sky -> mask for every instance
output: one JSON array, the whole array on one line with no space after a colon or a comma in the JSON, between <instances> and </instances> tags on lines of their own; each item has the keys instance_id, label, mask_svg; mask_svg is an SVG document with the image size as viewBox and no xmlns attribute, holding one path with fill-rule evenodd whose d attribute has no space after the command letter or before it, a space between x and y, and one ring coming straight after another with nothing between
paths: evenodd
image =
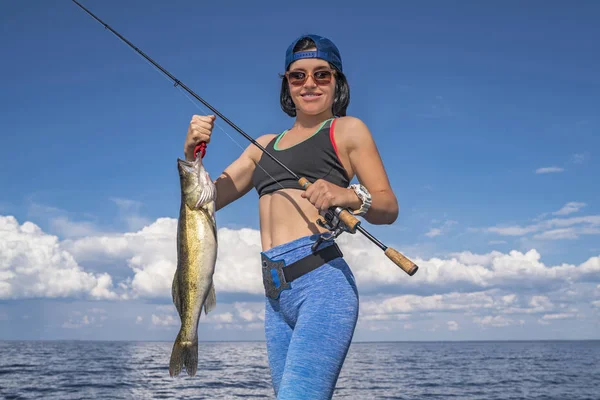
<instances>
[{"instance_id":1,"label":"sky","mask_svg":"<svg viewBox=\"0 0 600 400\"><path fill-rule=\"evenodd\" d=\"M315 33L330 37L340 49L352 95L348 113L363 120L373 134L400 205L399 217L393 225L362 225L378 239L409 257L421 267L415 276L407 276L362 234L343 234L338 242L357 279L360 297L360 314L354 341L600 339L600 218L599 153L600 56L598 50L600 3L528 2L526 8L516 2L398 2L392 7L382 2L302 2L286 6L279 2L165 2L81 0L84 5L253 137L283 131L294 122L279 109L279 79L287 46L300 34ZM180 157L191 115L211 113L71 1L38 1L0 3L0 111L0 339L173 340L180 324L169 292L176 263L175 236L180 197L176 161ZM257 195L254 191L217 213L219 248L215 277L217 307L200 321L199 340L264 340L264 305L260 269ZM204 163L214 178L250 143L219 118Z\"/></svg>"}]
</instances>

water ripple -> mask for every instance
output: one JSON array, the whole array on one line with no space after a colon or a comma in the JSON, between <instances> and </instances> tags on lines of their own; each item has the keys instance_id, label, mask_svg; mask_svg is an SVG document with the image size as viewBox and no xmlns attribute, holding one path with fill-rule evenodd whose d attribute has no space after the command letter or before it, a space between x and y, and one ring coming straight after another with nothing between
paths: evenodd
<instances>
[{"instance_id":1,"label":"water ripple","mask_svg":"<svg viewBox=\"0 0 600 400\"><path fill-rule=\"evenodd\" d=\"M339 378L334 399L412 399L416 398L477 400L514 399L598 399L596 383L600 381L600 342L483 342L353 343ZM184 374L172 379L167 371L172 343L152 342L26 342L0 341L0 399L53 399L66 400L86 398L103 399L225 399L237 398L274 399L264 343L200 343L199 348L199 366L197 376L192 378Z\"/></svg>"}]
</instances>

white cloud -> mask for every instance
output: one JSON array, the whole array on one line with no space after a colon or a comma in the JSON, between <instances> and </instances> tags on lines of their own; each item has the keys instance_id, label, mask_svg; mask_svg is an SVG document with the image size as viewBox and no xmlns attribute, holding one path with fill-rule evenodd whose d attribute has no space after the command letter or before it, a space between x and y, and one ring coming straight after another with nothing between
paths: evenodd
<instances>
[{"instance_id":1,"label":"white cloud","mask_svg":"<svg viewBox=\"0 0 600 400\"><path fill-rule=\"evenodd\" d=\"M600 272L600 257L592 257L581 265L567 264L556 266L548 266L540 261L541 255L534 249L524 253L515 250L505 253L495 251L485 254L474 255L470 252L455 253L446 258L412 259L421 269L411 278L389 261L381 251L365 239L355 236L340 237L340 244L362 289L376 289L380 285L393 285L398 290L405 290L410 288L421 289L426 285L444 291L449 291L458 283L463 283L476 288L515 287L554 282L561 286L565 280L576 281L585 280L587 275Z\"/></svg>"},{"instance_id":2,"label":"white cloud","mask_svg":"<svg viewBox=\"0 0 600 400\"><path fill-rule=\"evenodd\" d=\"M57 237L45 233L36 225L30 222L24 222L21 226L13 216L0 216L0 298L55 297L65 297L86 295L92 298L103 299L113 299L117 297L112 288L112 280L110 275L104 273L96 274L85 272L70 253L62 249Z\"/></svg>"},{"instance_id":3,"label":"white cloud","mask_svg":"<svg viewBox=\"0 0 600 400\"><path fill-rule=\"evenodd\" d=\"M497 233L501 235L510 236L520 236L528 234L534 232L540 228L536 226L523 227L519 226L505 226L503 227L493 227L487 228L487 232Z\"/></svg>"},{"instance_id":4,"label":"white cloud","mask_svg":"<svg viewBox=\"0 0 600 400\"><path fill-rule=\"evenodd\" d=\"M451 226L457 224L457 221L449 220L443 223L440 227L435 228L431 228L425 235L429 237L434 237L442 235L446 233L447 233Z\"/></svg>"},{"instance_id":5,"label":"white cloud","mask_svg":"<svg viewBox=\"0 0 600 400\"><path fill-rule=\"evenodd\" d=\"M464 294L458 293L453 293L442 295L423 296L415 295L404 295L385 298L384 300L374 300L364 301L361 305L361 312L365 314L374 315L405 314L416 312L445 311L464 311L472 309L487 308L491 308L494 304L493 298L489 295L482 292Z\"/></svg>"},{"instance_id":6,"label":"white cloud","mask_svg":"<svg viewBox=\"0 0 600 400\"><path fill-rule=\"evenodd\" d=\"M554 321L558 321L580 317L576 308L571 304L573 296L562 297L560 291L545 295L538 295L507 293L507 290L493 289L483 291L467 293L461 292L453 292L445 294L425 295L375 295L361 301L360 319L362 327L368 330L373 327L394 326L394 322L405 320L410 325L416 322L424 329L432 321L445 321L448 330L455 331L459 330L459 321L466 323L470 321L483 328L496 327L505 327L513 325L524 325L526 320L533 323L548 325ZM554 301L548 296L554 296Z\"/></svg>"},{"instance_id":7,"label":"white cloud","mask_svg":"<svg viewBox=\"0 0 600 400\"><path fill-rule=\"evenodd\" d=\"M207 325L215 329L221 330L225 329L238 330L252 330L264 327L264 302L251 303L245 302L235 302L232 304L222 304L216 309L208 314L202 313L199 323L203 325ZM180 318L174 306L166 305L156 306L155 312L151 316L151 322L154 328L177 328L181 325ZM138 317L141 321L141 317Z\"/></svg>"},{"instance_id":8,"label":"white cloud","mask_svg":"<svg viewBox=\"0 0 600 400\"><path fill-rule=\"evenodd\" d=\"M537 320L538 324L543 325L549 325L555 321L559 321L571 319L578 318L578 314L576 308L566 313L553 313L545 314Z\"/></svg>"},{"instance_id":9,"label":"white cloud","mask_svg":"<svg viewBox=\"0 0 600 400\"><path fill-rule=\"evenodd\" d=\"M103 326L103 322L108 318L105 310L97 308L93 308L88 310L85 314L79 311L75 311L71 312L69 319L63 322L62 327L68 329L77 329L89 326L97 327L99 328Z\"/></svg>"},{"instance_id":10,"label":"white cloud","mask_svg":"<svg viewBox=\"0 0 600 400\"><path fill-rule=\"evenodd\" d=\"M559 210L555 212L552 213L555 215L566 215L577 212L587 205L585 204L587 203L579 202L569 202Z\"/></svg>"},{"instance_id":11,"label":"white cloud","mask_svg":"<svg viewBox=\"0 0 600 400\"><path fill-rule=\"evenodd\" d=\"M168 327L173 326L179 326L180 324L180 320L175 316L177 315L168 314L160 315L152 314L151 319L153 325L158 326Z\"/></svg>"},{"instance_id":12,"label":"white cloud","mask_svg":"<svg viewBox=\"0 0 600 400\"><path fill-rule=\"evenodd\" d=\"M553 166L551 167L545 167L536 169L535 173L538 174L552 173L563 172L565 168Z\"/></svg>"},{"instance_id":13,"label":"white cloud","mask_svg":"<svg viewBox=\"0 0 600 400\"><path fill-rule=\"evenodd\" d=\"M554 229L543 232L539 234L533 235L533 239L551 240L568 239L576 239L579 237L577 229L572 228L562 228L558 229Z\"/></svg>"},{"instance_id":14,"label":"white cloud","mask_svg":"<svg viewBox=\"0 0 600 400\"><path fill-rule=\"evenodd\" d=\"M82 237L95 234L96 233L94 224L90 222L84 221L74 222L64 216L59 216L50 219L50 225L52 230L56 232L64 237Z\"/></svg>"},{"instance_id":15,"label":"white cloud","mask_svg":"<svg viewBox=\"0 0 600 400\"><path fill-rule=\"evenodd\" d=\"M516 320L499 315L495 316L476 317L472 320L476 323L484 327L504 327L517 324L522 324L525 322L522 320Z\"/></svg>"},{"instance_id":16,"label":"white cloud","mask_svg":"<svg viewBox=\"0 0 600 400\"><path fill-rule=\"evenodd\" d=\"M572 313L556 313L554 314L546 314L541 318L544 320L551 320L564 319L568 319L572 318L576 316L576 314Z\"/></svg>"},{"instance_id":17,"label":"white cloud","mask_svg":"<svg viewBox=\"0 0 600 400\"><path fill-rule=\"evenodd\" d=\"M561 217L580 211L587 204L580 202L576 202L572 201L565 204L559 210L550 212L545 212L532 219L535 221L541 221L551 216L557 216Z\"/></svg>"},{"instance_id":18,"label":"white cloud","mask_svg":"<svg viewBox=\"0 0 600 400\"><path fill-rule=\"evenodd\" d=\"M223 323L232 323L234 319L234 315L230 312L226 312L226 313L211 315L212 319L212 320L217 321Z\"/></svg>"},{"instance_id":19,"label":"white cloud","mask_svg":"<svg viewBox=\"0 0 600 400\"><path fill-rule=\"evenodd\" d=\"M586 224L594 226L600 226L600 215L591 215L589 216L574 217L564 218L556 218L548 220L541 224L542 227L566 227L579 224Z\"/></svg>"},{"instance_id":20,"label":"white cloud","mask_svg":"<svg viewBox=\"0 0 600 400\"><path fill-rule=\"evenodd\" d=\"M92 298L115 299L131 299L139 297L161 298L170 301L172 279L176 266L176 219L162 218L138 231L109 236L95 236L59 242L56 237L43 233L38 227L28 222L20 226L13 217L3 217L0 232L0 261L0 294L3 298L38 296L45 297L86 295ZM360 290L366 295L401 290L408 292L436 291L439 295L426 297L406 294L409 297L392 298L375 305L368 301L360 306L367 315L383 315L381 308L393 310L394 318L399 318L416 310L451 310L501 306L508 313L522 312L526 309L552 311L536 298L537 305L517 305L517 297L510 293L501 298L496 299L482 291L498 288L514 290L524 287L551 285L558 287L585 280L600 271L600 257L592 257L580 265L568 264L553 266L541 263L541 255L534 249L527 252L511 251L507 253L496 251L483 254L468 252L451 253L447 258L419 259L407 254L421 269L411 278L391 262L378 247L358 233L354 235L344 234L338 240L347 261L351 266ZM221 292L263 295L260 261L260 239L258 230L220 228L218 260L214 279L218 304ZM114 286L110 276L104 273L94 274L83 271L79 264L107 258L122 262L130 277ZM260 323L265 308L239 303L234 310L237 322ZM156 313L152 320L157 325L167 325L174 322ZM462 295L452 294L458 284L473 292Z\"/></svg>"},{"instance_id":21,"label":"white cloud","mask_svg":"<svg viewBox=\"0 0 600 400\"><path fill-rule=\"evenodd\" d=\"M234 307L237 312L238 317L242 320L246 322L253 322L264 321L264 313L265 309L264 307L264 303L238 303L240 302L234 304Z\"/></svg>"},{"instance_id":22,"label":"white cloud","mask_svg":"<svg viewBox=\"0 0 600 400\"><path fill-rule=\"evenodd\" d=\"M492 227L484 228L483 231L508 236L523 236L532 233L536 233L533 237L537 239L555 240L562 239L576 239L583 235L595 235L600 234L600 215L589 215L585 216L562 218L553 218L539 221L539 222L525 226L516 225L506 226L501 225ZM570 202L559 210L550 214L557 215L567 215L578 211L585 206L585 203ZM549 214L544 214L537 219L542 219Z\"/></svg>"},{"instance_id":23,"label":"white cloud","mask_svg":"<svg viewBox=\"0 0 600 400\"><path fill-rule=\"evenodd\" d=\"M438 236L442 234L442 230L438 228L433 228L429 230L425 235L429 237L433 237Z\"/></svg>"}]
</instances>

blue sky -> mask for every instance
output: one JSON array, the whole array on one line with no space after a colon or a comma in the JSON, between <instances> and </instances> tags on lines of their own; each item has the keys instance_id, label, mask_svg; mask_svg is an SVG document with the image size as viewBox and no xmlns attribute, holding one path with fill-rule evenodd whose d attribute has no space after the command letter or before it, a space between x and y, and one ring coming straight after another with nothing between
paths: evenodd
<instances>
[{"instance_id":1,"label":"blue sky","mask_svg":"<svg viewBox=\"0 0 600 400\"><path fill-rule=\"evenodd\" d=\"M600 190L595 183L598 174L600 59L597 50L599 4L581 1L576 9L557 2L530 2L527 9L511 4L425 2L387 6L359 3L306 2L286 8L278 1L255 4L179 1L168 4L128 1L127 5L89 0L81 2L253 137L286 129L293 122L279 109L278 90L285 49L298 34L313 32L330 37L340 48L351 90L349 113L365 121L374 135L400 203L400 215L394 226L365 226L381 240L419 261L422 270L411 278L383 259L377 247L358 235L343 239L350 263L360 279L362 312L356 340L448 339L597 338L600 306ZM208 112L142 58L72 2L5 2L0 5L2 74L0 137L0 243L0 338L90 338L171 340L178 324L167 291L173 266L172 230L180 202L175 159L181 156L187 127L192 114ZM220 308L206 321L205 338L262 339L255 191L218 213L221 241L217 295ZM220 119L204 162L213 176L217 176L249 143Z\"/></svg>"}]
</instances>

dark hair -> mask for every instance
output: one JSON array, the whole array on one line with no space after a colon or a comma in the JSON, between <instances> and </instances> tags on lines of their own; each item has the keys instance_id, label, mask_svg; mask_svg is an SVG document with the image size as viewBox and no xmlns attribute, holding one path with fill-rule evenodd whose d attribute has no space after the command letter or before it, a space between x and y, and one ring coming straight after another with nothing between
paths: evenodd
<instances>
[{"instance_id":1,"label":"dark hair","mask_svg":"<svg viewBox=\"0 0 600 400\"><path fill-rule=\"evenodd\" d=\"M330 63L330 67L335 70L335 91L334 100L332 106L332 112L335 117L346 116L346 110L350 101L350 89L345 75ZM283 111L288 115L292 117L296 117L296 110L294 102L291 98L287 79L284 75L280 75L282 79L280 94L280 104ZM309 38L304 38L297 43L293 50L294 52L303 51L310 48L315 48L316 46L313 40Z\"/></svg>"}]
</instances>

